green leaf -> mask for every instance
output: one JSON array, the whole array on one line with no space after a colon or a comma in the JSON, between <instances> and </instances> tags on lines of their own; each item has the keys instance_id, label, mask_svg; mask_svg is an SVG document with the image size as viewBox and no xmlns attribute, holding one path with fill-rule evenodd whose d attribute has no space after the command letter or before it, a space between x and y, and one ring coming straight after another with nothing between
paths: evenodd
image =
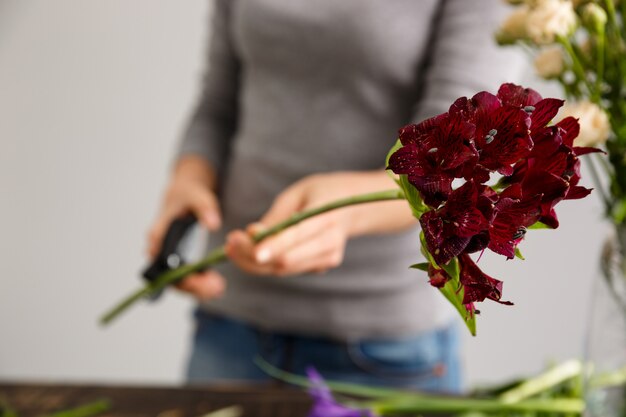
<instances>
[{"instance_id":1,"label":"green leaf","mask_svg":"<svg viewBox=\"0 0 626 417\"><path fill-rule=\"evenodd\" d=\"M552 228L544 223L538 221L532 225L527 228L530 230L549 229L551 229Z\"/></svg>"},{"instance_id":2,"label":"green leaf","mask_svg":"<svg viewBox=\"0 0 626 417\"><path fill-rule=\"evenodd\" d=\"M400 187L403 191L406 199L410 206L413 214L418 220L424 212L427 211L428 208L424 203L420 195L418 190L408 181L407 175L400 175L398 183Z\"/></svg>"},{"instance_id":3,"label":"green leaf","mask_svg":"<svg viewBox=\"0 0 626 417\"><path fill-rule=\"evenodd\" d=\"M399 139L398 138L386 156L385 163L386 168L389 164L389 161L392 154L402 147L402 145Z\"/></svg>"},{"instance_id":4,"label":"green leaf","mask_svg":"<svg viewBox=\"0 0 626 417\"><path fill-rule=\"evenodd\" d=\"M8 401L4 396L0 395L0 417L17 417L18 415L9 405Z\"/></svg>"},{"instance_id":5,"label":"green leaf","mask_svg":"<svg viewBox=\"0 0 626 417\"><path fill-rule=\"evenodd\" d=\"M448 264L442 265L441 266L452 279L455 280L460 283L460 273L459 264L457 258L453 258Z\"/></svg>"},{"instance_id":6,"label":"green leaf","mask_svg":"<svg viewBox=\"0 0 626 417\"><path fill-rule=\"evenodd\" d=\"M526 260L525 259L520 250L516 246L515 251L515 257L516 257L522 260Z\"/></svg>"},{"instance_id":7,"label":"green leaf","mask_svg":"<svg viewBox=\"0 0 626 417\"><path fill-rule=\"evenodd\" d=\"M411 265L410 268L417 269L427 272L428 272L429 266L430 264L427 262L422 262L424 263L419 263Z\"/></svg>"},{"instance_id":8,"label":"green leaf","mask_svg":"<svg viewBox=\"0 0 626 417\"><path fill-rule=\"evenodd\" d=\"M457 258L453 258L448 264L441 266L451 278L443 287L439 289L446 299L454 306L461 316L470 332L474 336L476 336L476 320L475 315L469 312L463 303L464 293L464 289L460 283L460 272Z\"/></svg>"},{"instance_id":9,"label":"green leaf","mask_svg":"<svg viewBox=\"0 0 626 417\"><path fill-rule=\"evenodd\" d=\"M428 208L423 202L418 191L408 180L407 175L399 175L396 182L404 193L405 197L411 208L413 215L418 219ZM388 166L390 158L396 151L402 147L400 140L398 139L389 151L386 157L386 166ZM391 176L395 178L394 174L388 171Z\"/></svg>"},{"instance_id":10,"label":"green leaf","mask_svg":"<svg viewBox=\"0 0 626 417\"><path fill-rule=\"evenodd\" d=\"M463 303L464 291L460 282L460 269L457 257L453 258L448 264L440 266L436 263L434 259L428 250L423 232L420 233L421 250L426 258L433 267L443 269L451 278L443 287L439 289L446 299L451 303L461 316L471 334L474 336L476 335L476 319L475 315L469 312Z\"/></svg>"},{"instance_id":11,"label":"green leaf","mask_svg":"<svg viewBox=\"0 0 626 417\"><path fill-rule=\"evenodd\" d=\"M621 224L625 222L626 218L626 201L624 200L620 200L615 203L615 204L612 211L612 216L616 224Z\"/></svg>"}]
</instances>

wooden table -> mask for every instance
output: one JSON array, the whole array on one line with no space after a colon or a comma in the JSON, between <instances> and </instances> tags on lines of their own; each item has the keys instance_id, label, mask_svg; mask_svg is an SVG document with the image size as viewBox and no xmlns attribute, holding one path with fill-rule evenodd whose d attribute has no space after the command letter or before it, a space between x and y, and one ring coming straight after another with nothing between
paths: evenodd
<instances>
[{"instance_id":1,"label":"wooden table","mask_svg":"<svg viewBox=\"0 0 626 417\"><path fill-rule=\"evenodd\" d=\"M211 411L234 405L242 406L244 417L305 417L311 404L307 394L302 390L286 387L225 386L211 387L189 387L177 388L163 387L58 385L54 384L21 384L0 382L0 399L6 403L22 417L34 417L78 406L101 399L108 399L112 405L111 409L100 416L107 417L199 417Z\"/></svg>"}]
</instances>

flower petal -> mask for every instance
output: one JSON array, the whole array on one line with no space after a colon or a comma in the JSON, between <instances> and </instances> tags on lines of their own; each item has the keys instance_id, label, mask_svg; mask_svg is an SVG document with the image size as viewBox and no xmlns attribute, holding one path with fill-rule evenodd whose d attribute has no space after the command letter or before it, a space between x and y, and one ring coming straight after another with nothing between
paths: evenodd
<instances>
[{"instance_id":1,"label":"flower petal","mask_svg":"<svg viewBox=\"0 0 626 417\"><path fill-rule=\"evenodd\" d=\"M577 119L573 117L569 116L558 122L556 126L560 127L565 132L562 134L563 142L567 147L573 147L573 143L575 138L579 136L580 130L580 125Z\"/></svg>"},{"instance_id":2,"label":"flower petal","mask_svg":"<svg viewBox=\"0 0 626 417\"><path fill-rule=\"evenodd\" d=\"M507 301L501 301L502 287L502 282L489 276L480 270L480 269L467 254L459 256L460 268L460 280L464 288L464 295L463 304L471 304L475 302L481 302L488 298L501 304L512 305L512 303Z\"/></svg>"},{"instance_id":3,"label":"flower petal","mask_svg":"<svg viewBox=\"0 0 626 417\"><path fill-rule=\"evenodd\" d=\"M565 100L550 98L546 98L538 102L534 105L535 109L531 113L531 135L533 139L537 131L544 127L555 117L559 110L559 108L563 106Z\"/></svg>"},{"instance_id":4,"label":"flower petal","mask_svg":"<svg viewBox=\"0 0 626 417\"><path fill-rule=\"evenodd\" d=\"M540 94L534 90L529 88L525 88L511 83L506 83L501 85L500 89L498 90L497 97L505 104L522 108L529 106L533 106L541 100L542 98Z\"/></svg>"}]
</instances>

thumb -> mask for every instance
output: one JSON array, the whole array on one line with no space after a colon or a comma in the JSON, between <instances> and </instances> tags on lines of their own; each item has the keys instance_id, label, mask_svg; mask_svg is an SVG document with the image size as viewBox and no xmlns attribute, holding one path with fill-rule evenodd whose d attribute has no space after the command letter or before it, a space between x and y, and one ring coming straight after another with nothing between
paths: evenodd
<instances>
[{"instance_id":1,"label":"thumb","mask_svg":"<svg viewBox=\"0 0 626 417\"><path fill-rule=\"evenodd\" d=\"M221 224L221 215L219 205L217 199L214 194L210 192L204 193L195 193L190 203L190 209L197 218L200 224L201 224L209 230L214 231L220 228Z\"/></svg>"},{"instance_id":2,"label":"thumb","mask_svg":"<svg viewBox=\"0 0 626 417\"><path fill-rule=\"evenodd\" d=\"M262 217L259 222L266 227L270 227L288 218L302 208L304 199L304 194L302 187L296 186L287 189L277 196L269 210Z\"/></svg>"}]
</instances>

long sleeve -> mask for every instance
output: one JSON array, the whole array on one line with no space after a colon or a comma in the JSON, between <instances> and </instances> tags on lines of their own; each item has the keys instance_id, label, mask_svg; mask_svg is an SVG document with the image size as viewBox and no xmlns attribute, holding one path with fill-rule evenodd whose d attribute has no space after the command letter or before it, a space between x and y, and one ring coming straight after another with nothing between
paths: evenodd
<instances>
[{"instance_id":1,"label":"long sleeve","mask_svg":"<svg viewBox=\"0 0 626 417\"><path fill-rule=\"evenodd\" d=\"M527 68L523 54L511 48L499 48L494 39L494 34L507 12L507 6L500 0L442 0L430 47L429 58L426 63L422 94L414 115L414 121L418 122L446 111L455 99L462 96L470 97L476 93L485 90L495 93L500 84L507 82L520 82L523 73Z\"/></svg>"},{"instance_id":2,"label":"long sleeve","mask_svg":"<svg viewBox=\"0 0 626 417\"><path fill-rule=\"evenodd\" d=\"M179 147L178 157L191 154L200 156L206 159L219 175L224 171L228 159L231 139L237 127L238 115L238 101L240 77L240 65L233 47L231 20L231 10L234 0L217 0L214 7L211 38L209 44L208 62L203 82L203 90Z\"/></svg>"}]
</instances>

